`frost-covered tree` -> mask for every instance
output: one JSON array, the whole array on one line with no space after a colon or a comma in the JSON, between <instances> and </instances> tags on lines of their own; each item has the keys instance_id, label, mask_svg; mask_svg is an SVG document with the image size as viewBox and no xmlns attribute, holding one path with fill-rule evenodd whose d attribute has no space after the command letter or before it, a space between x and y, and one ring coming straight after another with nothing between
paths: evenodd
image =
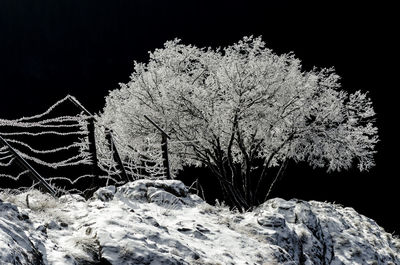
<instances>
[{"instance_id":1,"label":"frost-covered tree","mask_svg":"<svg viewBox=\"0 0 400 265\"><path fill-rule=\"evenodd\" d=\"M332 69L314 69L307 71L301 70L301 62L291 54L278 55L266 47L261 38L246 37L237 43L223 49L202 49L194 46L181 44L179 40L165 42L164 48L155 50L146 64L136 62L130 81L106 96L106 106L98 120L118 134L123 143L145 153L151 144L158 143L154 127L144 117L144 113L158 123L172 138L169 148L172 169L177 170L184 165L206 165L220 183L226 199L239 208L248 208L258 203L265 188L259 185L266 185L264 180L271 170L284 167L288 160L305 161L314 167L326 167L329 171L347 169L356 164L360 170L367 170L374 165L373 155L375 145L378 141L377 130L373 123L375 114L370 99L360 91L350 94L340 89L339 78ZM132 156L128 151L123 154L126 159Z\"/></svg>"}]
</instances>

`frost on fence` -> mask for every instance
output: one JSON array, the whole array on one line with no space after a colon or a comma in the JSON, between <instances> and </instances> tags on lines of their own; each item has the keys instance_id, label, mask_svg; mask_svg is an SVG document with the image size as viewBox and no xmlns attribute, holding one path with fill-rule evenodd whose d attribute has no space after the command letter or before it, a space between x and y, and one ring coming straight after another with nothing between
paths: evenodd
<instances>
[{"instance_id":1,"label":"frost on fence","mask_svg":"<svg viewBox=\"0 0 400 265\"><path fill-rule=\"evenodd\" d=\"M87 195L95 191L98 187L110 185L119 185L131 180L144 178L153 179L160 179L167 178L161 148L161 135L157 131L144 137L138 136L135 143L127 143L125 138L114 132L106 135L107 128L100 121L94 117L73 97L67 96L54 104L42 114L12 120L0 119L0 136L14 149L16 153L29 163L53 188L61 192L81 193ZM39 183L33 183L29 175L30 171L22 167L19 161L9 152L8 147L0 144L0 189L10 188L15 189L24 189L35 186ZM169 164L176 164L175 160L171 159ZM90 139L94 139L95 143L90 143Z\"/></svg>"},{"instance_id":2,"label":"frost on fence","mask_svg":"<svg viewBox=\"0 0 400 265\"><path fill-rule=\"evenodd\" d=\"M45 178L48 183L53 186L59 191L63 192L85 193L89 188L93 189L99 186L104 181L94 178L91 155L89 151L88 128L87 124L90 117L84 113L79 113L74 106L68 102L70 96L67 96L54 104L42 114L13 120L0 119L0 134L13 148L23 158ZM6 147L0 145L0 177L1 183L0 188L15 188L22 189L37 185L37 183L33 183L28 176L29 172L21 167ZM69 114L65 116L65 113L74 113L73 115Z\"/></svg>"},{"instance_id":3,"label":"frost on fence","mask_svg":"<svg viewBox=\"0 0 400 265\"><path fill-rule=\"evenodd\" d=\"M140 138L135 139L141 144L128 144L122 139L120 135L114 132L111 132L112 139L117 150L113 150L114 147L106 140L105 130L105 126L98 126L96 129L97 148L99 160L99 167L110 176L117 175L121 175L121 168L120 170L114 158L113 160L113 152L117 151L121 158L124 168L130 180L143 179L162 179L166 178L165 169L163 165L161 146L161 137L159 133L154 133L154 134L144 138ZM131 146L135 146L140 148L135 148Z\"/></svg>"}]
</instances>

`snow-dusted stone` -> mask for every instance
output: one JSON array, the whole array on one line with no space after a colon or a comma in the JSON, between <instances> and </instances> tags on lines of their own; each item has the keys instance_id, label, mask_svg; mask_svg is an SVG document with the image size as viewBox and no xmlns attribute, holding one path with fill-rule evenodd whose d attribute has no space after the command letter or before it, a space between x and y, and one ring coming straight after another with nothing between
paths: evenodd
<instances>
[{"instance_id":1,"label":"snow-dusted stone","mask_svg":"<svg viewBox=\"0 0 400 265\"><path fill-rule=\"evenodd\" d=\"M13 264L35 264L39 265L43 264L42 256L38 249L34 245L26 233L30 225L22 218L20 213L15 205L0 201L0 264L4 265Z\"/></svg>"},{"instance_id":2,"label":"snow-dusted stone","mask_svg":"<svg viewBox=\"0 0 400 265\"><path fill-rule=\"evenodd\" d=\"M133 182L129 182L122 186L118 187L115 196L127 198L134 201L138 201L147 202L147 191L148 187L152 182L149 180L137 180Z\"/></svg>"},{"instance_id":3,"label":"snow-dusted stone","mask_svg":"<svg viewBox=\"0 0 400 265\"><path fill-rule=\"evenodd\" d=\"M193 195L188 193L188 189L181 181L175 180L147 180L143 179L141 180L137 180L133 182L128 183L118 188L114 196L127 198L134 201L147 202L152 202L158 205L176 208L182 207L184 205L193 206L199 203L203 202L197 195Z\"/></svg>"},{"instance_id":4,"label":"snow-dusted stone","mask_svg":"<svg viewBox=\"0 0 400 265\"><path fill-rule=\"evenodd\" d=\"M49 229L54 229L61 230L61 228L59 224L58 224L53 220L52 220L44 226Z\"/></svg>"},{"instance_id":5,"label":"snow-dusted stone","mask_svg":"<svg viewBox=\"0 0 400 265\"><path fill-rule=\"evenodd\" d=\"M86 201L84 197L78 194L66 194L68 195L64 195L60 196L59 201L63 203L74 202L84 202Z\"/></svg>"},{"instance_id":6,"label":"snow-dusted stone","mask_svg":"<svg viewBox=\"0 0 400 265\"><path fill-rule=\"evenodd\" d=\"M149 202L153 202L157 204L157 205L164 206L168 205L171 207L178 208L182 207L183 203L183 201L178 197L166 191L158 189L154 187L149 187L147 193L147 195Z\"/></svg>"},{"instance_id":7,"label":"snow-dusted stone","mask_svg":"<svg viewBox=\"0 0 400 265\"><path fill-rule=\"evenodd\" d=\"M103 187L97 190L93 195L93 199L97 199L103 201L103 202L107 202L113 199L116 191L116 187L112 185L111 186Z\"/></svg>"},{"instance_id":8,"label":"snow-dusted stone","mask_svg":"<svg viewBox=\"0 0 400 265\"><path fill-rule=\"evenodd\" d=\"M286 226L286 222L284 217L280 215L263 215L263 216L257 219L258 224L259 224L262 226L272 228L284 227Z\"/></svg>"}]
</instances>

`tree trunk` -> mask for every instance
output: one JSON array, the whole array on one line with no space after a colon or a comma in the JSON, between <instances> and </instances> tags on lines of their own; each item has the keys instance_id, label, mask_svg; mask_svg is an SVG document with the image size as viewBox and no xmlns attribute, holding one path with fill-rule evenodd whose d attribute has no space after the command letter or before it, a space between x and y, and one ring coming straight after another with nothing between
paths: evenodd
<instances>
[{"instance_id":1,"label":"tree trunk","mask_svg":"<svg viewBox=\"0 0 400 265\"><path fill-rule=\"evenodd\" d=\"M250 205L241 194L239 190L230 182L228 181L221 171L222 169L215 165L208 165L211 170L213 174L218 180L223 191L224 199L229 202L232 202L229 204L235 207L241 212L250 208Z\"/></svg>"},{"instance_id":2,"label":"tree trunk","mask_svg":"<svg viewBox=\"0 0 400 265\"><path fill-rule=\"evenodd\" d=\"M288 163L289 160L287 158L281 165L278 172L277 173L273 181L270 185L269 189L264 199L264 201L266 201L270 195L274 186L279 179L284 173L287 167Z\"/></svg>"}]
</instances>

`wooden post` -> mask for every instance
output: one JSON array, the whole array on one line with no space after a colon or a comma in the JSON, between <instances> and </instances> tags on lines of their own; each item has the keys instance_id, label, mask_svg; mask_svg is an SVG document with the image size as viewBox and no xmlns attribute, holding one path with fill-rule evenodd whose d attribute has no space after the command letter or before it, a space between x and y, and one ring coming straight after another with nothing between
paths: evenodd
<instances>
[{"instance_id":1,"label":"wooden post","mask_svg":"<svg viewBox=\"0 0 400 265\"><path fill-rule=\"evenodd\" d=\"M147 116L145 115L143 116L155 127L161 132L162 136L161 146L163 163L164 168L167 179L171 179L170 172L169 162L168 153L168 145L167 140L170 139L170 136L160 127L153 121Z\"/></svg>"},{"instance_id":2,"label":"wooden post","mask_svg":"<svg viewBox=\"0 0 400 265\"><path fill-rule=\"evenodd\" d=\"M88 130L89 150L90 155L91 154L92 162L92 166L93 176L94 174L97 178L99 172L98 167L98 163L95 138L95 133L94 118L92 117L91 116L88 120L87 128Z\"/></svg>"},{"instance_id":3,"label":"wooden post","mask_svg":"<svg viewBox=\"0 0 400 265\"><path fill-rule=\"evenodd\" d=\"M129 181L129 179L124 167L122 161L118 152L116 146L112 137L112 131L107 128L105 130L105 137L109 144L110 151L112 151L114 161L118 164L119 170L120 170L122 175L126 180L128 183Z\"/></svg>"},{"instance_id":4,"label":"wooden post","mask_svg":"<svg viewBox=\"0 0 400 265\"><path fill-rule=\"evenodd\" d=\"M74 97L68 94L68 98L73 104L87 115L89 116L88 121L87 127L88 131L89 149L89 151L92 157L92 172L95 177L98 177L100 170L98 166L98 162L96 148L95 129L94 122L94 118L92 114Z\"/></svg>"},{"instance_id":5,"label":"wooden post","mask_svg":"<svg viewBox=\"0 0 400 265\"><path fill-rule=\"evenodd\" d=\"M161 144L162 154L163 164L165 171L165 172L167 179L171 179L170 174L169 160L168 155L168 145L167 136L164 134L162 134L162 140Z\"/></svg>"},{"instance_id":6,"label":"wooden post","mask_svg":"<svg viewBox=\"0 0 400 265\"><path fill-rule=\"evenodd\" d=\"M87 127L88 131L89 149L89 153L91 154L92 162L92 173L94 177L92 181L88 190L92 191L96 185L94 180L98 179L99 174L101 171L98 165L98 161L96 147L95 131L94 120L95 122L94 117L76 98L72 96L68 95L68 98L73 104L87 115L89 116L88 121ZM85 195L87 199L91 197L92 193L87 192L89 193L85 194Z\"/></svg>"},{"instance_id":7,"label":"wooden post","mask_svg":"<svg viewBox=\"0 0 400 265\"><path fill-rule=\"evenodd\" d=\"M97 157L96 144L95 134L94 117L92 116L88 118L88 122L87 127L88 131L89 149L89 153L91 154L92 166L91 164L92 173L94 177L91 182L89 189L89 190L93 190L96 185L95 180L97 180L99 176L100 170L98 166L98 161ZM88 198L92 196L93 195L88 193L87 195L86 193L86 198Z\"/></svg>"},{"instance_id":8,"label":"wooden post","mask_svg":"<svg viewBox=\"0 0 400 265\"><path fill-rule=\"evenodd\" d=\"M0 136L0 140L4 145L8 147L9 150L12 154L22 166L26 169L30 171L32 177L31 177L33 181L38 181L43 188L54 197L55 197L57 193L45 180L27 161L23 158L11 147L7 141Z\"/></svg>"}]
</instances>

